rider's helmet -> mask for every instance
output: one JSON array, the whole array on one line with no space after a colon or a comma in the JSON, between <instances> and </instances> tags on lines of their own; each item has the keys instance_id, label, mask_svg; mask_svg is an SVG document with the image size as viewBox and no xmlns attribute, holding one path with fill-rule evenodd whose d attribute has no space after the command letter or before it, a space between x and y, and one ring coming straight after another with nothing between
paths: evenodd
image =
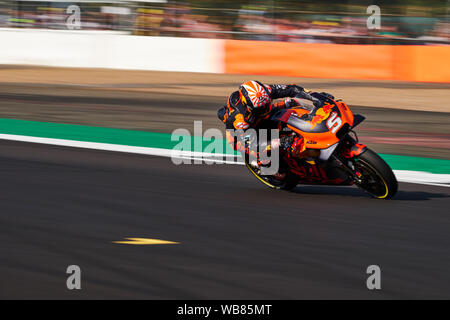
<instances>
[{"instance_id":1,"label":"rider's helmet","mask_svg":"<svg viewBox=\"0 0 450 320\"><path fill-rule=\"evenodd\" d=\"M240 86L239 89L240 94L240 98L243 104L246 105L249 114L254 114L261 110L261 112L266 109L266 107L270 106L272 102L270 98L268 89L261 83L257 81L247 81Z\"/></svg>"}]
</instances>

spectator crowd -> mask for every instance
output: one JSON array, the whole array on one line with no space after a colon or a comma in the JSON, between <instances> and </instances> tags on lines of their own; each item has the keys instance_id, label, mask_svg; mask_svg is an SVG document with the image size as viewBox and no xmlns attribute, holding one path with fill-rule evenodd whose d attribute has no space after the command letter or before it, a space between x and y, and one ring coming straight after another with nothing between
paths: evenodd
<instances>
[{"instance_id":1,"label":"spectator crowd","mask_svg":"<svg viewBox=\"0 0 450 320\"><path fill-rule=\"evenodd\" d=\"M450 22L447 17L384 17L380 28L371 30L366 25L368 16L363 9L359 15L354 14L299 12L289 14L286 10L279 12L265 8L217 9L195 8L187 3L172 2L162 5L126 5L98 3L74 3L80 6L81 13L80 26L82 30L99 30L124 31L135 35L152 36L188 37L276 41L327 43L394 44L450 44ZM43 2L35 3L22 1L20 5L10 6L0 6L0 27L13 28L30 28L65 29L67 20L70 15L67 11L67 3Z\"/></svg>"}]
</instances>

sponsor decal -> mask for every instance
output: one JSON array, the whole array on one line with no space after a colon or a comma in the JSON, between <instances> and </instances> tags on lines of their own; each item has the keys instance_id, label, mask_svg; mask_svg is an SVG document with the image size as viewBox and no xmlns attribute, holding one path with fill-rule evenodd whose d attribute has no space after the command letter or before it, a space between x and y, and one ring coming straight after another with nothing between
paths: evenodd
<instances>
[{"instance_id":1,"label":"sponsor decal","mask_svg":"<svg viewBox=\"0 0 450 320\"><path fill-rule=\"evenodd\" d=\"M318 109L315 113L313 117L310 121L308 121L311 125L311 129L315 128L316 125L321 123L329 117L331 113L332 109L334 105L332 105L327 102L325 102L324 106Z\"/></svg>"}]
</instances>

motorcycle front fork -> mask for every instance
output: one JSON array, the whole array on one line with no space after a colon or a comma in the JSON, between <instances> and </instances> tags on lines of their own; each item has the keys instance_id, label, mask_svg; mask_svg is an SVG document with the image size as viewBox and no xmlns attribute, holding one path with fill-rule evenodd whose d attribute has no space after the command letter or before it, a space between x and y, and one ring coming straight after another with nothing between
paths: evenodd
<instances>
[{"instance_id":1,"label":"motorcycle front fork","mask_svg":"<svg viewBox=\"0 0 450 320\"><path fill-rule=\"evenodd\" d=\"M339 157L334 154L330 157L346 172L347 172L354 182L358 184L362 183L362 178L361 174L358 171L357 172L352 159L347 159L343 162Z\"/></svg>"}]
</instances>

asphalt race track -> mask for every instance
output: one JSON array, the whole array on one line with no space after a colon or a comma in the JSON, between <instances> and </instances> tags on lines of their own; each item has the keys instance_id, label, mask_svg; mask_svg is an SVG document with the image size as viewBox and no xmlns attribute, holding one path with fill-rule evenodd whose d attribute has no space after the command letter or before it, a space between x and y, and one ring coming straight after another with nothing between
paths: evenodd
<instances>
[{"instance_id":1,"label":"asphalt race track","mask_svg":"<svg viewBox=\"0 0 450 320\"><path fill-rule=\"evenodd\" d=\"M319 187L299 187L294 192L274 191L265 187L247 172L245 167L236 165L174 165L169 158L163 158L4 141L0 141L1 200L0 221L0 298L74 298L218 299L383 298L450 298L450 258L448 251L450 240L450 188L401 183L398 195L391 201L373 200L357 188ZM70 291L66 288L66 267L75 264L82 269L82 289ZM366 287L366 268L373 264L381 266L381 291L369 291ZM112 243L128 237L153 238L180 242L172 245L129 245Z\"/></svg>"}]
</instances>

